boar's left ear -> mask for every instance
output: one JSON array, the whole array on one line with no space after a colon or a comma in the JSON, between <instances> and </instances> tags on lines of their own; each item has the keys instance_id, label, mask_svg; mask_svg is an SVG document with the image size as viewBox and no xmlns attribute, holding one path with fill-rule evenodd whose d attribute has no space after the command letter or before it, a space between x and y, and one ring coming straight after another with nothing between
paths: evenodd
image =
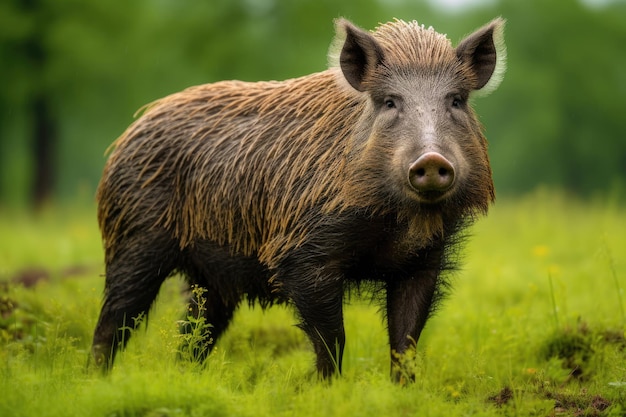
<instances>
[{"instance_id":1,"label":"boar's left ear","mask_svg":"<svg viewBox=\"0 0 626 417\"><path fill-rule=\"evenodd\" d=\"M460 42L456 49L457 57L462 61L467 63L476 76L476 83L473 89L481 91L481 95L490 93L497 88L501 81L506 68L506 50L504 42L504 30L505 20L501 18L497 18L468 36Z\"/></svg>"},{"instance_id":2,"label":"boar's left ear","mask_svg":"<svg viewBox=\"0 0 626 417\"><path fill-rule=\"evenodd\" d=\"M383 53L381 47L373 36L368 32L359 28L348 21L344 19L339 19L335 22L337 35L334 44L335 50L340 48L339 61L339 65L345 78L352 87L359 91L365 91L366 87L364 83L367 77L383 59Z\"/></svg>"}]
</instances>

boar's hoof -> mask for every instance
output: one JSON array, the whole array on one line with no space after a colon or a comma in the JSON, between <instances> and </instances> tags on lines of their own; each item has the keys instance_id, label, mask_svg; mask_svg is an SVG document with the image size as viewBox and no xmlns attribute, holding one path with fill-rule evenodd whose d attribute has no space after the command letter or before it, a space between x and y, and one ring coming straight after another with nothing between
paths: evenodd
<instances>
[{"instance_id":1,"label":"boar's hoof","mask_svg":"<svg viewBox=\"0 0 626 417\"><path fill-rule=\"evenodd\" d=\"M440 199L452 186L455 180L455 171L453 166L445 157L438 153L434 152L428 152L419 157L409 168L409 182L412 188L418 192L419 197L427 202L434 202Z\"/></svg>"}]
</instances>

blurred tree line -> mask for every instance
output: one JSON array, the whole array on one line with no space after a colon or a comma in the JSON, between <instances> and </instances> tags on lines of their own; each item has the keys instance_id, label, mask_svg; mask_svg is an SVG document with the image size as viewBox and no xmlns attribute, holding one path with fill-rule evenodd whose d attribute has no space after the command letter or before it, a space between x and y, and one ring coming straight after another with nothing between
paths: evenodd
<instances>
[{"instance_id":1,"label":"blurred tree line","mask_svg":"<svg viewBox=\"0 0 626 417\"><path fill-rule=\"evenodd\" d=\"M446 10L437 4L412 0L358 0L342 2L331 0L4 0L0 5L0 191L0 205L39 205L51 199L92 198L104 164L106 147L132 122L134 111L150 101L192 85L226 79L260 80L290 78L325 69L327 49L334 35L332 20L342 15L369 29L394 17L418 21L449 35L454 44L464 35L500 14L508 20L505 37L508 49L508 71L500 88L488 98L474 101L490 141L490 152L498 192L508 194L527 191L541 185L561 187L581 195L623 187L626 171L626 114L621 106L626 100L626 5L622 0L604 2L595 6L576 0L494 0L467 7Z\"/></svg>"}]
</instances>

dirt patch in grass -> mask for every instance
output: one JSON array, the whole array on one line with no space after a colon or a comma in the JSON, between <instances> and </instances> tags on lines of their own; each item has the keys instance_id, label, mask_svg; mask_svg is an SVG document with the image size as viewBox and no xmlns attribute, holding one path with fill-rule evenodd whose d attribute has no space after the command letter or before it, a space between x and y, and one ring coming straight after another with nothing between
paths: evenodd
<instances>
[{"instance_id":1,"label":"dirt patch in grass","mask_svg":"<svg viewBox=\"0 0 626 417\"><path fill-rule=\"evenodd\" d=\"M68 279L72 279L94 274L96 270L94 266L76 264L58 270L48 269L35 266L23 268L8 276L0 276L0 341L21 341L29 339L38 339L42 337L41 332L34 329L37 323L42 321L42 311L36 307L37 303L27 302L17 299L12 290L22 288L35 291L39 285Z\"/></svg>"},{"instance_id":2,"label":"dirt patch in grass","mask_svg":"<svg viewBox=\"0 0 626 417\"><path fill-rule=\"evenodd\" d=\"M17 271L8 279L3 280L2 285L6 290L9 285L20 285L26 288L30 288L34 287L41 282L49 282L54 276L63 279L72 278L94 273L95 269L93 266L85 265L71 265L59 270L52 270L36 266L24 268Z\"/></svg>"},{"instance_id":3,"label":"dirt patch in grass","mask_svg":"<svg viewBox=\"0 0 626 417\"><path fill-rule=\"evenodd\" d=\"M615 345L619 347L620 351L623 351L626 347L626 338L623 331L619 330L615 330L609 329L610 330L605 330L599 333L600 339L603 343Z\"/></svg>"},{"instance_id":4,"label":"dirt patch in grass","mask_svg":"<svg viewBox=\"0 0 626 417\"><path fill-rule=\"evenodd\" d=\"M606 329L591 329L586 322L580 321L577 327L567 328L556 332L542 344L541 355L544 360L556 359L560 360L562 368L569 370L568 377L563 381L556 382L553 386L541 384L537 393L554 402L554 415L581 416L587 416L591 417L605 415L605 411L611 407L613 400L599 394L588 392L586 388L580 388L578 392L570 390L575 386L581 387L594 377L593 363L592 359L595 354L601 351L603 345L615 345L620 351L626 348L626 339L622 330ZM575 381L576 385L569 384Z\"/></svg>"},{"instance_id":5,"label":"dirt patch in grass","mask_svg":"<svg viewBox=\"0 0 626 417\"><path fill-rule=\"evenodd\" d=\"M36 333L34 330L37 322L37 317L28 308L23 306L17 301L8 295L6 292L0 291L0 341L4 342L13 341L20 341L33 338Z\"/></svg>"},{"instance_id":6,"label":"dirt patch in grass","mask_svg":"<svg viewBox=\"0 0 626 417\"><path fill-rule=\"evenodd\" d=\"M568 379L582 380L586 380L589 376L588 364L594 353L593 342L594 335L584 323L573 329L569 328L556 332L544 343L541 350L543 358L547 360L554 358L559 359L563 368L570 371Z\"/></svg>"},{"instance_id":7,"label":"dirt patch in grass","mask_svg":"<svg viewBox=\"0 0 626 417\"><path fill-rule=\"evenodd\" d=\"M513 392L511 388L506 385L501 391L496 394L492 396L488 397L488 401L493 404L499 408L507 404L513 397Z\"/></svg>"},{"instance_id":8,"label":"dirt patch in grass","mask_svg":"<svg viewBox=\"0 0 626 417\"><path fill-rule=\"evenodd\" d=\"M541 345L540 352L540 356L545 360L549 360L555 358L560 360L562 368L569 370L568 379L562 382L577 381L587 381L593 374L593 370L591 369L590 362L596 351L601 345L613 345L618 347L622 352L626 347L626 338L622 330L608 329L591 329L585 322L581 322L577 327L571 328L566 328L556 332Z\"/></svg>"},{"instance_id":9,"label":"dirt patch in grass","mask_svg":"<svg viewBox=\"0 0 626 417\"><path fill-rule=\"evenodd\" d=\"M569 415L579 417L591 417L602 416L604 412L611 406L611 401L599 395L592 395L583 391L578 394L564 393L547 393L546 397L555 401L554 411L555 415Z\"/></svg>"}]
</instances>

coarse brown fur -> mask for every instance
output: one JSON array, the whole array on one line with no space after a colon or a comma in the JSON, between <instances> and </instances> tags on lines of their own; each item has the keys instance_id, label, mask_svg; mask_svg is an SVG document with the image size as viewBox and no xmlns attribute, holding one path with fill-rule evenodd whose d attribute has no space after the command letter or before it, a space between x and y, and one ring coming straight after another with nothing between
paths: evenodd
<instances>
[{"instance_id":1,"label":"coarse brown fur","mask_svg":"<svg viewBox=\"0 0 626 417\"><path fill-rule=\"evenodd\" d=\"M351 88L343 78L341 67L333 67L323 72L280 82L255 82L228 81L192 87L147 105L139 119L114 143L97 194L99 223L105 245L105 261L108 267L124 256L130 257L151 239L169 250L154 249L155 255L163 257L164 276L173 270L205 272L189 254L226 251L219 259L251 260L249 273L260 273L268 288L257 290L247 288L225 289L226 284L215 284L215 291L235 291L231 297L221 294L229 308L237 305L240 291L270 302L273 295L294 301L304 319L303 328L315 339L305 313L296 300L314 279L322 279L319 265L349 280L387 281L386 275L413 276L403 269L432 270L433 292L442 285L438 277L449 262L445 254L456 246L455 235L479 214L485 213L495 197L485 138L474 113L468 106L457 128L447 128L446 135L464 132L459 147L463 154L463 176L459 175L460 184L446 199L430 205L395 183L391 168L398 158L397 138L378 133L377 91L393 77L400 80L428 79L432 85L448 88L451 79L468 90L477 89L478 77L469 62L461 60L447 38L414 22L397 21L383 25L371 34L380 49L376 53L385 58L377 65L368 65L361 84L368 93ZM122 287L107 271L107 293L103 316L135 312L119 292ZM313 262L317 267L304 272L310 281L292 285L297 263ZM436 295L425 294L421 302L429 311ZM391 299L396 283L387 282L388 304L399 303ZM325 376L333 371L319 364L320 348L316 345L318 368ZM150 285L150 294L157 292L163 276ZM96 336L112 331L104 321ZM337 246L349 248L352 255L344 253ZM403 340L394 342L399 348L406 348ZM421 312L419 320L425 322L428 313ZM388 315L393 316L395 310L389 305Z\"/></svg>"},{"instance_id":2,"label":"coarse brown fur","mask_svg":"<svg viewBox=\"0 0 626 417\"><path fill-rule=\"evenodd\" d=\"M394 213L401 219L410 221L409 237L425 243L442 232L441 212L425 210L416 204L398 204L388 195L376 165L389 161L383 156L391 148L359 149L367 132L355 132L368 104L367 97L345 88L337 81L336 68L319 73L287 81L250 83L232 81L196 86L157 101L146 107L144 114L115 143L98 190L99 222L108 250L114 250L114 241L126 230L123 225L136 223L134 216L148 217L166 201L166 211L156 210L153 227L164 227L172 231L182 249L198 238L229 245L233 251L250 255L256 253L263 262L273 267L280 256L306 239L306 234L316 227L300 221L306 211L323 203L325 212L357 207L372 216ZM432 30L425 30L416 23L397 22L379 27L375 35L390 52L388 66L391 71L425 65L439 72L458 63L448 39ZM485 213L495 194L489 169L472 183L479 186L466 201L454 205L455 215L473 215L476 211ZM484 145L484 153L471 156L475 158L487 158L486 142L476 120L474 133ZM457 68L464 78L472 77L462 68ZM116 203L121 200L125 202L120 213ZM237 124L223 122L236 118ZM125 166L122 172L116 166Z\"/></svg>"}]
</instances>

